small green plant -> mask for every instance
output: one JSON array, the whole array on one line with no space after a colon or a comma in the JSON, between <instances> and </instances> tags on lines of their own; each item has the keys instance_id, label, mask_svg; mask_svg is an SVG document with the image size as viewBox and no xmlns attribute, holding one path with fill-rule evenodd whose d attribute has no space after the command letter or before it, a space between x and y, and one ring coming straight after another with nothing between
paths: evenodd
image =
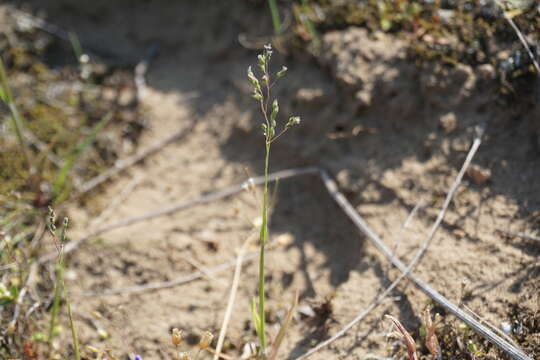
<instances>
[{"instance_id":1,"label":"small green plant","mask_svg":"<svg viewBox=\"0 0 540 360\"><path fill-rule=\"evenodd\" d=\"M51 313L51 317L48 337L47 341L48 341L50 352L52 351L52 341L57 329L56 324L62 296L64 297L68 314L68 318L71 331L73 349L76 360L80 360L81 358L78 337L73 319L72 312L67 290L64 279L65 268L64 253L64 246L66 242L68 222L68 217L64 218L62 227L58 241L57 230L55 225L56 221L56 215L51 207L49 209L49 217L47 225L50 232L54 240L59 254L55 269L56 271L56 280L55 285L53 305Z\"/></svg>"},{"instance_id":2,"label":"small green plant","mask_svg":"<svg viewBox=\"0 0 540 360\"><path fill-rule=\"evenodd\" d=\"M277 118L279 111L279 102L275 98L271 103L271 90L277 80L283 77L287 71L287 67L282 67L282 69L275 74L275 80L271 77L269 66L272 54L272 50L271 45L266 45L262 54L258 55L258 67L261 75L260 80L254 73L251 67L248 68L248 79L253 88L253 97L259 104L263 117L263 121L261 126L264 137L265 150L263 200L262 207L262 223L260 233L260 245L259 266L258 289L258 304L254 298L251 304L252 315L254 324L259 340L258 359L266 359L266 355L267 344L265 326L265 248L269 238L268 223L269 195L268 186L269 163L271 144L289 129L294 126L300 123L300 118L296 116L290 117L277 134L278 128Z\"/></svg>"}]
</instances>

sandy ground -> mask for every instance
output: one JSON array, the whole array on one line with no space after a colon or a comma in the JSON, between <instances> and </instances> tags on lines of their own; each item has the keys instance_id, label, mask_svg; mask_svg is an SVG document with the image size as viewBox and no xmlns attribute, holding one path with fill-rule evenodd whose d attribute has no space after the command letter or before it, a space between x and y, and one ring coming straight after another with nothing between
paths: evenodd
<instances>
[{"instance_id":1,"label":"sandy ground","mask_svg":"<svg viewBox=\"0 0 540 360\"><path fill-rule=\"evenodd\" d=\"M398 255L407 262L426 235L471 144L475 125L486 126L486 135L473 165L492 174L486 183L467 177L416 274L455 303L463 303L497 326L508 319L511 303L533 311L538 310L539 245L517 238L509 239L496 232L497 228L530 233L538 231L540 216L538 139L535 128L540 110L531 106L507 107L496 104L489 67L475 73L468 68L420 70L405 60L403 44L383 35L372 36L355 29L326 33L323 38L323 54L317 61L300 56L274 56L276 71L283 63L291 70L278 89L284 115L300 114L304 123L273 146L271 168L275 170L314 164L328 169L357 210L390 247L399 239ZM249 64L255 64L256 52L242 48L236 39L241 32L253 39L272 32L265 6L245 4L209 5L204 2L120 2L112 8L105 0L82 6L72 1L42 1L29 4L47 11L49 20L78 32L84 44L108 49L117 57L136 62L153 43L159 43L160 52L149 68L147 96L143 99L151 120L139 146L143 149L180 130L190 131L189 136L169 146L93 193L92 206L74 210L74 239L88 232L92 220L128 186L137 184L103 224L158 210L240 182L262 172L263 139L258 127L261 119L244 75ZM83 343L112 350L117 354L141 354L146 359L170 359L173 352L168 335L172 327L184 328L193 344L203 330L219 331L232 277L232 269L171 288L135 294L97 295L102 291L171 280L230 261L253 228L259 214L257 195L246 193L107 233L76 250L70 261L69 284ZM294 358L336 331L368 306L377 294L398 275L372 245L349 222L315 176L286 180L279 184L271 219L271 232L276 244L268 254L268 300L270 331L274 331L298 288L302 307L316 309L329 300L333 312L295 321L284 343L283 358ZM384 357L395 342L387 340L389 325L382 315L391 314L401 319L407 328L417 331L423 310L431 304L428 298L405 281L387 301L341 339L312 357L316 359L363 359L369 354ZM227 338L226 352L235 356L255 337L249 314L249 301L256 293L257 265L253 260L244 267L238 297ZM424 202L416 217L403 229L407 216L420 201ZM108 338L101 338L97 329L106 330Z\"/></svg>"}]
</instances>

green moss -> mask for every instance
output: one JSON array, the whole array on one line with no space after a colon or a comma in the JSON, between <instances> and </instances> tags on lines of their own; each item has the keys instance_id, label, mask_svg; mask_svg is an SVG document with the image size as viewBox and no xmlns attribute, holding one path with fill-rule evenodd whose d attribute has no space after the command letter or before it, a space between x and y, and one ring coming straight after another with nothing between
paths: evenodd
<instances>
[{"instance_id":1,"label":"green moss","mask_svg":"<svg viewBox=\"0 0 540 360\"><path fill-rule=\"evenodd\" d=\"M0 193L4 194L24 188L27 183L28 175L28 171L25 165L25 160L23 155L17 146L6 147L2 146L2 151L0 151Z\"/></svg>"}]
</instances>

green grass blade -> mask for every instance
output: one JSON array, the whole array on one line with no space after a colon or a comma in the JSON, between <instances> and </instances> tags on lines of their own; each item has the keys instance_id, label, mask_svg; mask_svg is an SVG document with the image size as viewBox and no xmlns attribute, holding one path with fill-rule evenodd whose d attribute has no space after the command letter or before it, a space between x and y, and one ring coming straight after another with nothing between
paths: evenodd
<instances>
[{"instance_id":1,"label":"green grass blade","mask_svg":"<svg viewBox=\"0 0 540 360\"><path fill-rule=\"evenodd\" d=\"M13 95L8 83L4 65L2 60L0 57L0 99L9 107L11 114L12 125L16 135L22 152L28 166L31 167L30 159L27 153L24 140L21 129L23 125L23 120L19 113L15 104L13 100Z\"/></svg>"},{"instance_id":2,"label":"green grass blade","mask_svg":"<svg viewBox=\"0 0 540 360\"><path fill-rule=\"evenodd\" d=\"M65 193L67 177L69 173L79 158L95 140L97 136L102 130L112 117L112 113L109 113L98 122L87 136L79 143L75 147L66 160L63 166L60 170L53 186L53 191L55 198L55 203L61 202L67 196Z\"/></svg>"},{"instance_id":3,"label":"green grass blade","mask_svg":"<svg viewBox=\"0 0 540 360\"><path fill-rule=\"evenodd\" d=\"M8 104L12 102L12 94L9 86L7 81L7 77L2 59L0 57L0 98L4 103Z\"/></svg>"},{"instance_id":4,"label":"green grass blade","mask_svg":"<svg viewBox=\"0 0 540 360\"><path fill-rule=\"evenodd\" d=\"M78 37L75 33L70 31L68 34L69 40L72 47L73 52L76 58L76 60L79 64L81 61L82 55L84 54L83 51L81 44Z\"/></svg>"},{"instance_id":5,"label":"green grass blade","mask_svg":"<svg viewBox=\"0 0 540 360\"><path fill-rule=\"evenodd\" d=\"M257 307L256 300L253 298L250 305L251 305L252 320L254 324L257 335L260 337L259 334L261 330L260 321L260 319L257 311Z\"/></svg>"},{"instance_id":6,"label":"green grass blade","mask_svg":"<svg viewBox=\"0 0 540 360\"><path fill-rule=\"evenodd\" d=\"M310 7L309 0L301 0L302 8L304 15L303 19L305 22L312 41L317 46L319 45L320 41L319 42L319 37L315 27L308 14L309 10L310 12Z\"/></svg>"},{"instance_id":7,"label":"green grass blade","mask_svg":"<svg viewBox=\"0 0 540 360\"><path fill-rule=\"evenodd\" d=\"M276 0L268 0L268 2L271 14L274 31L275 35L279 35L281 31L281 22L279 14L278 6L277 5Z\"/></svg>"},{"instance_id":8,"label":"green grass blade","mask_svg":"<svg viewBox=\"0 0 540 360\"><path fill-rule=\"evenodd\" d=\"M291 323L297 307L299 298L299 293L297 290L294 297L293 302L287 313L286 317L272 346L270 355L268 359L271 360L276 360L279 349L285 337L285 335Z\"/></svg>"}]
</instances>

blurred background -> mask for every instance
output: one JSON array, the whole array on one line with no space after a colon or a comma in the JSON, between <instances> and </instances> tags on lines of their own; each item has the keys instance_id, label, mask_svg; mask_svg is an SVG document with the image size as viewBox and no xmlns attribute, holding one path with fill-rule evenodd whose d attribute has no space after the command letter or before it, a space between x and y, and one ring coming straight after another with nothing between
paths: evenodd
<instances>
[{"instance_id":1,"label":"blurred background","mask_svg":"<svg viewBox=\"0 0 540 360\"><path fill-rule=\"evenodd\" d=\"M350 202L405 263L410 260L437 215L449 187L468 153L477 127L485 131L482 144L428 254L417 269L418 275L455 303L471 309L498 328L511 324L507 334L531 356L540 356L538 285L538 233L540 225L540 80L540 6L537 1L396 1L347 0L129 1L0 1L0 54L1 58L0 147L1 326L0 357L18 359L71 358L70 323L63 309L56 326L50 330L57 276L53 261L39 261L57 250L47 227L49 206L55 210L59 229L64 215L70 218L68 241L86 240L67 256L65 276L84 358L124 358L171 359L175 350L170 344L170 329L177 327L187 332L187 346L196 345L203 330L219 332L233 269L210 275L206 271L231 260L258 222L260 193L244 193L184 211L108 231L106 225L156 212L246 180L263 172L264 144L260 128L262 117L246 75L267 43L273 45L272 71L287 67L287 75L271 90L280 103L280 122L298 114L303 122L272 145L271 171L315 165L328 170ZM347 323L399 274L357 231L331 199L317 177L304 176L281 181L275 189L270 227L274 244L268 259L268 320L275 333L297 288L300 292L300 310L286 340L282 357L295 359ZM398 316L417 341L422 358L430 358L422 339L424 309L440 313L439 339L446 358L501 359L498 350L438 308L424 295L404 282L388 301L351 332L312 358L368 359L406 354L400 341L386 338L389 329L383 314ZM249 300L257 291L257 263L246 263L224 351L230 357L250 356L245 347L256 339L250 319ZM198 271L206 275L189 283L160 287ZM417 216L403 225L419 202ZM138 287L160 285L151 291Z\"/></svg>"}]
</instances>

